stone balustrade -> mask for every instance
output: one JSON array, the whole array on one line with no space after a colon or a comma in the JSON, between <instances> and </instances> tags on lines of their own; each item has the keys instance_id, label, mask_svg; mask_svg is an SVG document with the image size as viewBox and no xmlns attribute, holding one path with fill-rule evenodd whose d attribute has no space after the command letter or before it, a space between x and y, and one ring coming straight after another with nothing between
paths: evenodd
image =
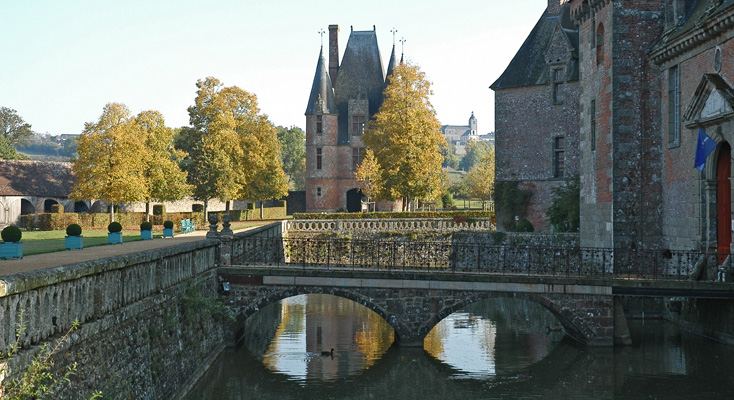
<instances>
[{"instance_id":1,"label":"stone balustrade","mask_svg":"<svg viewBox=\"0 0 734 400\"><path fill-rule=\"evenodd\" d=\"M443 233L463 231L494 231L495 227L490 218L478 218L472 223L465 222L457 223L451 218L426 218L422 219L416 218L393 218L389 219L349 219L313 220L309 219L289 220L285 222L285 230L289 232L308 232L312 233L329 232L369 232L374 233L391 232L430 231Z\"/></svg>"}]
</instances>

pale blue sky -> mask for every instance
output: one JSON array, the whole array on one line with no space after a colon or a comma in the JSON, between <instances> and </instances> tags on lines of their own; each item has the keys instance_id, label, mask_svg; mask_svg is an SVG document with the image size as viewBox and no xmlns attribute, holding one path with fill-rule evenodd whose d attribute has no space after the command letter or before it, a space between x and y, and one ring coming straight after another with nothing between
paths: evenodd
<instances>
[{"instance_id":1,"label":"pale blue sky","mask_svg":"<svg viewBox=\"0 0 734 400\"><path fill-rule=\"evenodd\" d=\"M134 0L124 1L90 0L0 0L0 35L4 44L0 73L0 106L14 108L39 133L80 134L85 122L97 121L106 102L123 102L135 113L149 109L161 111L170 127L188 125L187 107L194 102L196 80L210 76L257 94L261 109L276 125L305 127L304 114L320 47L318 31L339 24L341 56L351 28L370 31L375 24L385 68L390 56L393 26L398 30L397 38L405 37L405 57L422 68L434 85L432 101L442 124L465 124L473 110L478 120L480 134L494 129L493 93L488 87L501 74L547 6L547 0L518 0L514 1L480 0L367 1L223 0L198 1L180 0Z\"/></svg>"}]
</instances>

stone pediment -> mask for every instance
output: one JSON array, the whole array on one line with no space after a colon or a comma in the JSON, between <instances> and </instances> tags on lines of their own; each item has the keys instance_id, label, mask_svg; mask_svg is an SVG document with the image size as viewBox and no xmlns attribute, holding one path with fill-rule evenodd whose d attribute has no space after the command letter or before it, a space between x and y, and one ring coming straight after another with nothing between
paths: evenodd
<instances>
[{"instance_id":1,"label":"stone pediment","mask_svg":"<svg viewBox=\"0 0 734 400\"><path fill-rule=\"evenodd\" d=\"M734 114L734 91L722 77L717 74L705 74L702 79L696 91L692 100L683 117L684 122L687 127L692 127L716 120L733 118Z\"/></svg>"}]
</instances>

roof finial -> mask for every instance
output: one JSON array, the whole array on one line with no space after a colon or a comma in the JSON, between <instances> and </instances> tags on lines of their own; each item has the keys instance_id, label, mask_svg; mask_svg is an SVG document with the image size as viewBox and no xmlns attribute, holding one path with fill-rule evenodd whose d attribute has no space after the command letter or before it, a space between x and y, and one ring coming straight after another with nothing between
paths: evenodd
<instances>
[{"instance_id":1,"label":"roof finial","mask_svg":"<svg viewBox=\"0 0 734 400\"><path fill-rule=\"evenodd\" d=\"M393 27L390 32L393 34L393 47L395 44L395 36L397 32L397 29L394 27Z\"/></svg>"},{"instance_id":2,"label":"roof finial","mask_svg":"<svg viewBox=\"0 0 734 400\"><path fill-rule=\"evenodd\" d=\"M401 45L402 46L401 51L401 63L403 62L404 52L404 44L406 41L406 39L404 37L400 39Z\"/></svg>"},{"instance_id":3,"label":"roof finial","mask_svg":"<svg viewBox=\"0 0 734 400\"><path fill-rule=\"evenodd\" d=\"M376 25L373 24L373 31L376 31Z\"/></svg>"},{"instance_id":4,"label":"roof finial","mask_svg":"<svg viewBox=\"0 0 734 400\"><path fill-rule=\"evenodd\" d=\"M321 40L321 46L323 49L323 36L325 32L322 27L322 29L320 29L318 33L320 34Z\"/></svg>"}]
</instances>

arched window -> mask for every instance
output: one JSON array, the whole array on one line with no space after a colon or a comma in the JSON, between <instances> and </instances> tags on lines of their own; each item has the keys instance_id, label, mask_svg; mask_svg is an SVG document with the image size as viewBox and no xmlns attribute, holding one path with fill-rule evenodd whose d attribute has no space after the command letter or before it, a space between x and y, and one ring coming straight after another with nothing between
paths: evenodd
<instances>
[{"instance_id":1,"label":"arched window","mask_svg":"<svg viewBox=\"0 0 734 400\"><path fill-rule=\"evenodd\" d=\"M21 215L35 214L35 207L29 200L25 199L21 199Z\"/></svg>"},{"instance_id":2,"label":"arched window","mask_svg":"<svg viewBox=\"0 0 734 400\"><path fill-rule=\"evenodd\" d=\"M596 48L596 58L597 66L603 65L605 53L604 43L605 45L604 36L604 26L600 23L596 30L596 36L595 40Z\"/></svg>"}]
</instances>

